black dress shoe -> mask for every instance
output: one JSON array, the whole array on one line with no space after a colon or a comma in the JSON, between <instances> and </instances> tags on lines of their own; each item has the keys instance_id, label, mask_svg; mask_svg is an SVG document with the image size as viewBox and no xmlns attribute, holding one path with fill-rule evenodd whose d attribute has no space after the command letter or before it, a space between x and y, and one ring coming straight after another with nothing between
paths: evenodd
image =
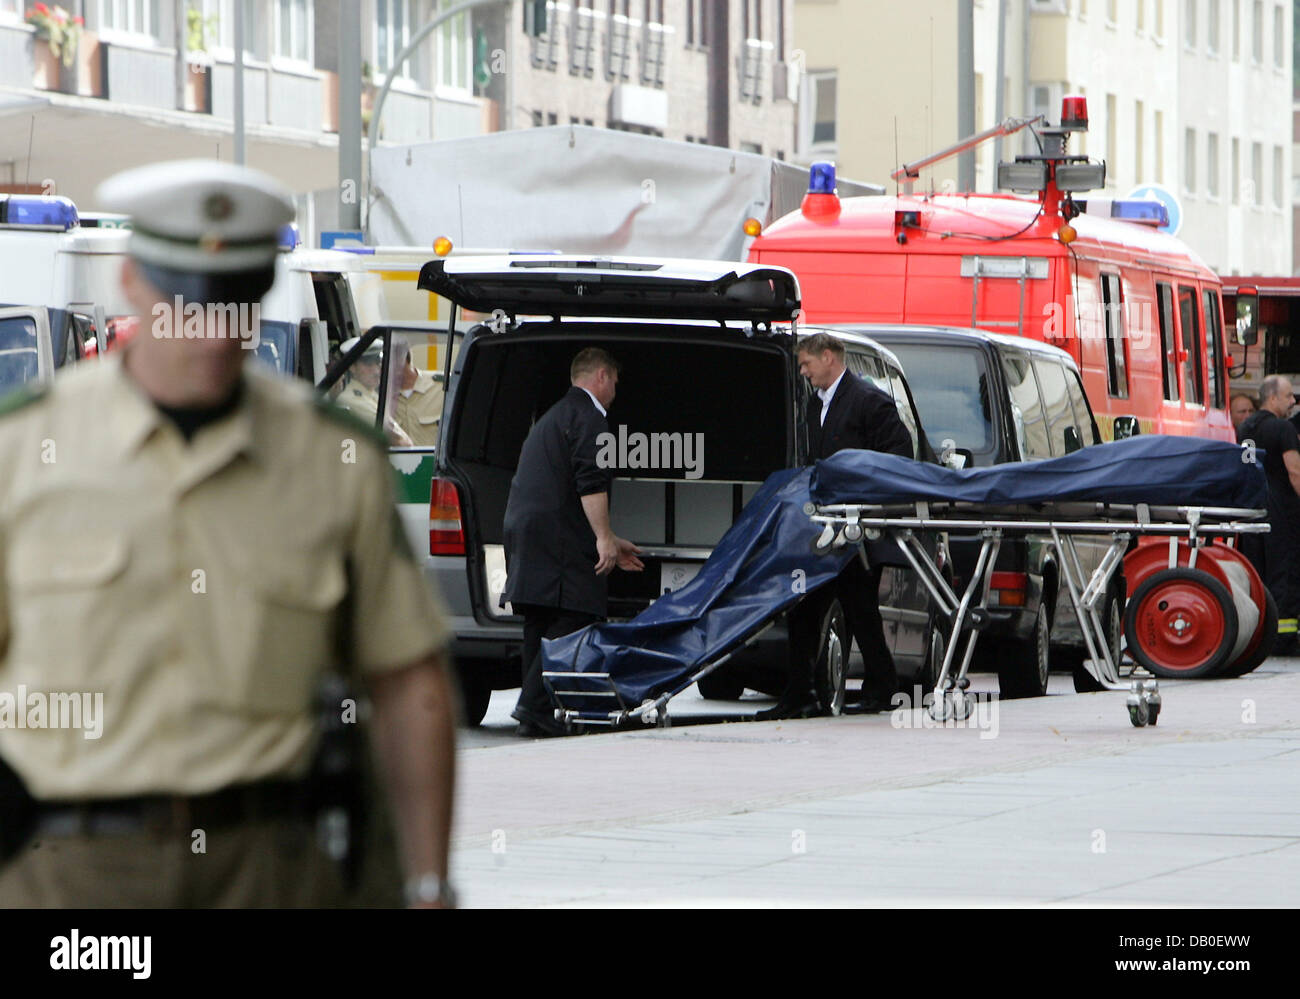
<instances>
[{"instance_id":1,"label":"black dress shoe","mask_svg":"<svg viewBox=\"0 0 1300 999\"><path fill-rule=\"evenodd\" d=\"M754 719L758 721L795 719L816 717L822 714L822 708L813 695L807 694L799 696L783 696L773 707L756 713Z\"/></svg>"},{"instance_id":2,"label":"black dress shoe","mask_svg":"<svg viewBox=\"0 0 1300 999\"><path fill-rule=\"evenodd\" d=\"M854 704L845 706L844 713L852 715L865 714L873 714L893 711L896 705L889 701L871 698L866 700L860 700Z\"/></svg>"},{"instance_id":3,"label":"black dress shoe","mask_svg":"<svg viewBox=\"0 0 1300 999\"><path fill-rule=\"evenodd\" d=\"M517 709L511 714L519 723L514 734L526 738L548 738L568 735L566 730L554 720L541 718L533 713Z\"/></svg>"}]
</instances>

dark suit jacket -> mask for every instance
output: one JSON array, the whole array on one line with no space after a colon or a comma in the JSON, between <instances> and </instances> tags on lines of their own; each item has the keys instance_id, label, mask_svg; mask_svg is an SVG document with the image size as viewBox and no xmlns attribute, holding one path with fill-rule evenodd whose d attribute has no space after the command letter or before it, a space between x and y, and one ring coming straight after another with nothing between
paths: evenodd
<instances>
[{"instance_id":1,"label":"dark suit jacket","mask_svg":"<svg viewBox=\"0 0 1300 999\"><path fill-rule=\"evenodd\" d=\"M830 457L838 451L849 448L871 450L895 454L909 458L914 457L912 437L898 414L894 401L888 394L868 384L851 371L846 370L832 398L824 426L820 421L822 401L815 391L809 398L806 409L809 438L809 462Z\"/></svg>"},{"instance_id":2,"label":"dark suit jacket","mask_svg":"<svg viewBox=\"0 0 1300 999\"><path fill-rule=\"evenodd\" d=\"M604 617L607 609L607 577L597 576L594 567L598 559L595 535L583 511L581 496L609 491L613 471L597 466L597 436L608 431L607 422L583 389L573 387L534 424L525 441L511 486L504 521L504 541L508 578L504 596L507 601L561 608Z\"/></svg>"}]
</instances>

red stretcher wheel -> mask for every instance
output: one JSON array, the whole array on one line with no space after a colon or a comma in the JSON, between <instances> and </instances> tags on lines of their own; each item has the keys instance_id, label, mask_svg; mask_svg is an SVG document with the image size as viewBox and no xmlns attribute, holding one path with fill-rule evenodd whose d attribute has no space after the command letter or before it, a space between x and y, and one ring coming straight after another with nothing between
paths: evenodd
<instances>
[{"instance_id":1,"label":"red stretcher wheel","mask_svg":"<svg viewBox=\"0 0 1300 999\"><path fill-rule=\"evenodd\" d=\"M1196 678L1212 675L1223 666L1234 647L1237 636L1237 617L1231 596L1224 585L1208 573L1198 569L1180 567L1152 573L1138 586L1129 599L1125 617L1125 632L1129 650L1141 665L1159 678Z\"/></svg>"}]
</instances>

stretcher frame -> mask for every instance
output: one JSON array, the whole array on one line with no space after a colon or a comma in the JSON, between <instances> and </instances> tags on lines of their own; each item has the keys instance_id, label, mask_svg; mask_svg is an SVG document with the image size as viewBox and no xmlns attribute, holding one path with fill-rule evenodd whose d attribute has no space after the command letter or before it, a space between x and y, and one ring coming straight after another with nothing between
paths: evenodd
<instances>
[{"instance_id":1,"label":"stretcher frame","mask_svg":"<svg viewBox=\"0 0 1300 999\"><path fill-rule=\"evenodd\" d=\"M1004 537L1040 535L1056 550L1061 577L1067 588L1088 651L1083 666L1103 690L1128 691L1126 706L1133 726L1155 725L1163 704L1156 679L1137 666L1124 684L1097 611L1133 539L1141 534L1169 537L1171 566L1178 564L1178 543L1184 537L1190 544L1189 566L1195 567L1198 548L1211 538L1269 532L1265 510L1220 507L1070 502L1003 506L963 503L915 501L909 504L806 504L804 513L823 528L813 547L821 551L880 538L892 539L922 580L949 628L941 670L928 709L935 721L964 720L974 710L968 675L979 633L994 619L987 604L997 555ZM915 536L921 530L980 536L982 541L975 568L960 595L951 587L935 560ZM1094 570L1086 574L1075 543L1076 535L1110 535L1110 544ZM953 671L959 645L962 649L959 667Z\"/></svg>"}]
</instances>

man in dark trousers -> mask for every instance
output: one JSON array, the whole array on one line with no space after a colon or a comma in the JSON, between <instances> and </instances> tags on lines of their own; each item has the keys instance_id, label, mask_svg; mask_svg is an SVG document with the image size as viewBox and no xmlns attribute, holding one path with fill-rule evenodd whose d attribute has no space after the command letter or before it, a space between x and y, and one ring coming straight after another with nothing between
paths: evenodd
<instances>
[{"instance_id":1,"label":"man in dark trousers","mask_svg":"<svg viewBox=\"0 0 1300 999\"><path fill-rule=\"evenodd\" d=\"M616 567L636 571L643 568L637 546L615 535L610 526L609 493L613 470L598 464L598 436L608 431L607 410L615 396L619 367L612 357L600 348L584 348L571 363L569 392L536 422L525 441L511 486L504 521L504 543L508 578L503 597L524 620L523 684L513 716L519 723L518 734L528 737L562 734L542 679L541 639L561 637L606 617L607 575Z\"/></svg>"},{"instance_id":2,"label":"man in dark trousers","mask_svg":"<svg viewBox=\"0 0 1300 999\"><path fill-rule=\"evenodd\" d=\"M1243 422L1237 431L1238 443L1252 442L1255 447L1263 450L1263 462L1268 482L1268 518L1270 533L1262 537L1254 536L1251 544L1244 544L1243 549L1262 576L1277 605L1278 613L1278 637L1273 649L1274 655L1295 655L1297 651L1297 618L1300 614L1300 438L1294 425L1285 418L1295 400L1292 383L1284 375L1264 378L1260 387L1260 409Z\"/></svg>"},{"instance_id":3,"label":"man in dark trousers","mask_svg":"<svg viewBox=\"0 0 1300 999\"><path fill-rule=\"evenodd\" d=\"M791 683L775 707L757 715L760 720L812 716L824 711L813 690L812 668L818 656L821 623L830 602L838 597L865 664L860 710L867 713L887 709L898 685L892 654L884 635L878 600L881 572L880 565L865 568L861 559L854 558L836 581L806 598L790 616ZM844 344L828 333L817 333L801 340L798 350L800 372L816 390L809 398L806 411L810 462L823 459L847 448L873 450L914 458L914 443L891 397L846 369Z\"/></svg>"}]
</instances>

